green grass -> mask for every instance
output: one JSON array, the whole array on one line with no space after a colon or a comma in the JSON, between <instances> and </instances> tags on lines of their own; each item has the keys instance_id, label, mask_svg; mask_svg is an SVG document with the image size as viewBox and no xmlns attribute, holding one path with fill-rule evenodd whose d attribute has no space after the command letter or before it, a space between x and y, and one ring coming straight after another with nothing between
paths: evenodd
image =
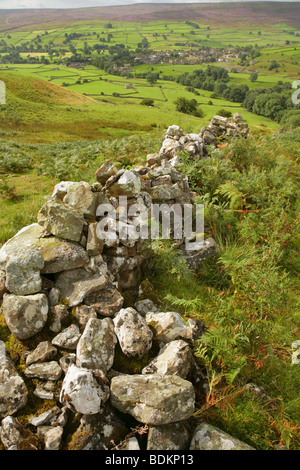
<instances>
[{"instance_id":1,"label":"green grass","mask_svg":"<svg viewBox=\"0 0 300 470\"><path fill-rule=\"evenodd\" d=\"M299 338L299 311L297 307L297 299L299 263L299 206L296 193L299 152L299 130L280 135L275 141L259 138L233 142L222 152L213 154L210 159L194 163L186 161L185 172L189 176L192 187L198 194L197 202L204 203L206 235L215 237L220 249L215 258L205 261L198 273L193 274L183 268L180 251L174 250L169 243L152 242L150 251L153 261L149 278L154 287L154 293L165 308L180 311L184 318L192 316L204 322L208 329L203 338L195 342L194 350L198 363L208 374L209 390L207 395L198 393L198 410L195 416L197 420L210 422L257 449L270 450L283 443L290 449L299 449L299 428L300 422L298 389L300 377L299 367L291 362L292 342ZM254 383L265 390L261 397L245 389L246 383Z\"/></svg>"}]
</instances>

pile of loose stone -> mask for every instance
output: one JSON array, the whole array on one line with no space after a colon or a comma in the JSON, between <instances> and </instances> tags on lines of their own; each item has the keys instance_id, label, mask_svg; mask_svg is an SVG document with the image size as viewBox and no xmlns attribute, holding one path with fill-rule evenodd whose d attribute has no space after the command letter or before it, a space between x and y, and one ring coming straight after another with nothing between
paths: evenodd
<instances>
[{"instance_id":1,"label":"pile of loose stone","mask_svg":"<svg viewBox=\"0 0 300 470\"><path fill-rule=\"evenodd\" d=\"M195 411L195 387L205 387L205 379L195 362L191 349L193 341L204 331L200 323L192 319L185 322L179 313L172 311L163 312L143 291L143 264L145 260L142 240L123 238L121 232L116 239L101 238L96 226L104 217L96 212L99 205L110 204L120 222L125 210L127 227L133 222L135 216L129 209L138 203L148 212L153 202L185 204L194 201L187 179L178 168L178 153L183 145L193 158L203 151L210 132L214 137L232 132L246 134L244 124L238 116L233 121L216 116L197 138L193 135L184 136L179 126L170 126L159 154L147 155L147 166L118 171L112 162L106 161L96 172L96 182L92 185L85 182L62 182L55 186L53 194L38 213L38 222L23 229L0 249L0 300L6 324L13 336L27 347L23 354L24 368L22 373L18 372L4 345L0 341L0 398L1 440L4 447L11 450L34 449L110 449L116 446L121 449L139 449L138 433L130 433L131 429L144 423L147 434L147 449L167 450L212 448L247 449L247 445L204 423L195 428L191 417ZM53 400L56 404L40 414L28 417L28 423L20 422L17 417L28 401L30 393L43 400ZM205 257L213 255L218 248L211 237L200 250L183 254L191 268L197 269ZM129 374L115 367L117 349L126 358L138 361L148 359L140 374ZM131 295L131 306L124 307L124 299L129 291ZM119 202L120 196L126 196L128 205L124 208ZM36 388L29 393L28 379L33 379ZM70 422L77 423L70 439Z\"/></svg>"}]
</instances>

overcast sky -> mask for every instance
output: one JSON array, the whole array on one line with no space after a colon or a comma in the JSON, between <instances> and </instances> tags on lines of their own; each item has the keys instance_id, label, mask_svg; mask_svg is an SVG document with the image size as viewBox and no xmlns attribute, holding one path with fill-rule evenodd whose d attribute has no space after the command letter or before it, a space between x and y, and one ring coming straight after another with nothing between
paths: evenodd
<instances>
[{"instance_id":1,"label":"overcast sky","mask_svg":"<svg viewBox=\"0 0 300 470\"><path fill-rule=\"evenodd\" d=\"M0 8L3 9L26 8L69 8L90 7L101 6L124 5L142 3L212 3L216 3L224 1L244 1L242 0L8 0L0 0ZM277 0L280 1L291 1L295 2L300 0ZM243 0L246 1L260 1L258 0Z\"/></svg>"}]
</instances>

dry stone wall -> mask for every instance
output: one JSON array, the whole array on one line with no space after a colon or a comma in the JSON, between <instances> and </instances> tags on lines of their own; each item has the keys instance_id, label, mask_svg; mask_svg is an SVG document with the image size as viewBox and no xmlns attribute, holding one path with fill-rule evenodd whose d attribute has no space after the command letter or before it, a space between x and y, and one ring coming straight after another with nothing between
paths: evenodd
<instances>
[{"instance_id":1,"label":"dry stone wall","mask_svg":"<svg viewBox=\"0 0 300 470\"><path fill-rule=\"evenodd\" d=\"M118 171L113 162L107 161L97 170L95 184L64 181L55 186L53 193L38 214L37 222L24 228L0 249L0 299L6 324L13 336L27 347L24 357L25 369L21 378L4 344L0 341L0 398L1 440L5 449L109 449L116 445L122 449L139 448L139 441L129 433L132 425L146 425L147 449L188 449L191 443L193 449L202 448L201 436L223 444L224 438L215 439L217 431L197 429L191 436L192 415L195 411L195 387L201 387L205 379L195 362L191 348L192 342L204 332L193 318L187 324L176 311L163 312L150 299L138 297L142 290L144 254L142 241L132 229L138 215L136 205L148 216L152 203L177 204L181 206L194 203L187 177L180 170L180 153L185 150L193 159L207 157L207 145L215 145L222 136L247 136L248 128L239 114L233 120L215 116L208 127L203 128L199 134L185 134L178 126L170 126L159 153L148 155L146 165ZM20 423L18 414L27 403L29 393L43 400L55 400L55 406L28 418L28 423ZM213 239L208 239L200 249L190 254L184 253L187 263L196 270L205 258L216 253L217 247ZM139 373L129 373L116 367L122 358L142 364ZM105 218L114 236L102 230L101 223ZM70 421L77 423L71 437L66 436ZM124 297L129 290L131 294L131 306L125 306ZM30 392L25 381L34 380L35 390ZM245 444L233 440L235 448L245 448ZM126 205L119 202L126 199Z\"/></svg>"}]
</instances>

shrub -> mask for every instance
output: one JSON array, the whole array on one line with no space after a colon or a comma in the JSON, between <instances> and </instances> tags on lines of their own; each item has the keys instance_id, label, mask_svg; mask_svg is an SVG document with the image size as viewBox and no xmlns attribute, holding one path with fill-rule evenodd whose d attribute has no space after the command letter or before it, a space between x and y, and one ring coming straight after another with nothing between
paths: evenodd
<instances>
[{"instance_id":1,"label":"shrub","mask_svg":"<svg viewBox=\"0 0 300 470\"><path fill-rule=\"evenodd\" d=\"M143 99L140 104L146 106L154 106L154 100L152 99Z\"/></svg>"},{"instance_id":2,"label":"shrub","mask_svg":"<svg viewBox=\"0 0 300 470\"><path fill-rule=\"evenodd\" d=\"M224 117L232 117L232 113L230 111L226 110L223 108L219 110L217 114Z\"/></svg>"}]
</instances>

